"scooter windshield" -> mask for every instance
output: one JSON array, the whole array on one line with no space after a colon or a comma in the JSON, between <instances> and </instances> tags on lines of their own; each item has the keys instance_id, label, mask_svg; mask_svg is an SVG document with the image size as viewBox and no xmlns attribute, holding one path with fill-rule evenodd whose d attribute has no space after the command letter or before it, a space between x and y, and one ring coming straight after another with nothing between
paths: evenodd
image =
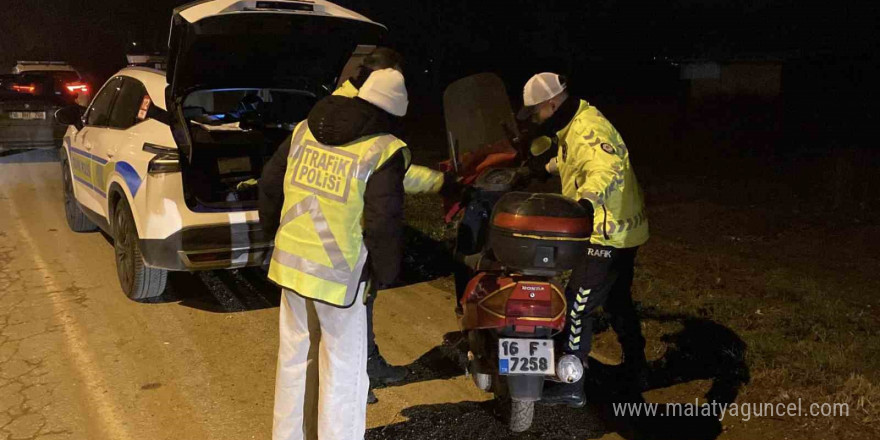
<instances>
[{"instance_id":1,"label":"scooter windshield","mask_svg":"<svg viewBox=\"0 0 880 440\"><path fill-rule=\"evenodd\" d=\"M450 155L451 168L455 169L457 174L465 178L474 177L485 169L497 165L508 163L516 157L517 152L511 145L510 140L518 135L517 127L505 86L499 77L492 73L481 73L460 79L447 87L444 94L444 112Z\"/></svg>"}]
</instances>

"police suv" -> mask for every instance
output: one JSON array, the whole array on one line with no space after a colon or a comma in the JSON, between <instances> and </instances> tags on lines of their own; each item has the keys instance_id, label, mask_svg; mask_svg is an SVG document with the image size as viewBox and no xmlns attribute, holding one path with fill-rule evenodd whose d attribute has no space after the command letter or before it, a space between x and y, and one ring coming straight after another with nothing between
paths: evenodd
<instances>
[{"instance_id":1,"label":"police suv","mask_svg":"<svg viewBox=\"0 0 880 440\"><path fill-rule=\"evenodd\" d=\"M87 108L68 107L55 114L58 121L73 124L65 135L62 162L66 219L73 231L91 231L101 228L113 237L118 277L124 291L132 300L158 296L164 291L168 272L231 268L261 265L272 250L271 238L264 236L258 222L256 180L264 165L298 122L304 120L316 100L334 90L341 73L357 65L356 59L373 48L384 32L384 27L358 14L322 0L304 1L203 0L174 9L171 29L167 72L141 67L124 68L105 83Z\"/></svg>"}]
</instances>

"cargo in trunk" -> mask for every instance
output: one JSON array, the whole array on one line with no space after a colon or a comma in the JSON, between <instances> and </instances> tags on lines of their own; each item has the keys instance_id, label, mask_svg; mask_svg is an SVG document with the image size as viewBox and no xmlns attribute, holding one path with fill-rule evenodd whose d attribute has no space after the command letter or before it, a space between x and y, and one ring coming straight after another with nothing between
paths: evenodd
<instances>
[{"instance_id":1,"label":"cargo in trunk","mask_svg":"<svg viewBox=\"0 0 880 440\"><path fill-rule=\"evenodd\" d=\"M264 89L201 90L187 97L183 110L189 133L192 148L191 161L182 161L185 194L188 206L197 211L256 209L257 191L252 182L260 177L265 164L288 137L295 124L305 119L316 98L312 94L297 91Z\"/></svg>"}]
</instances>

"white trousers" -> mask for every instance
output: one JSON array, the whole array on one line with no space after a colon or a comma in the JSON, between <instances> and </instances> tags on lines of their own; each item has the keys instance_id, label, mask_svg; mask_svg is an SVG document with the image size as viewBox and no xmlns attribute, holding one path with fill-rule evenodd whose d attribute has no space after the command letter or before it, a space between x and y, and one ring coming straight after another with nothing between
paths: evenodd
<instances>
[{"instance_id":1,"label":"white trousers","mask_svg":"<svg viewBox=\"0 0 880 440\"><path fill-rule=\"evenodd\" d=\"M350 308L344 309L304 299L291 291L285 289L281 296L279 327L281 332L277 366L274 409L273 440L304 440L304 421L308 358L310 343L307 303L314 304L321 331L317 369L319 374L317 429L319 440L364 440L366 425L366 403L369 385L366 369L367 353L366 318L366 306L358 298Z\"/></svg>"}]
</instances>

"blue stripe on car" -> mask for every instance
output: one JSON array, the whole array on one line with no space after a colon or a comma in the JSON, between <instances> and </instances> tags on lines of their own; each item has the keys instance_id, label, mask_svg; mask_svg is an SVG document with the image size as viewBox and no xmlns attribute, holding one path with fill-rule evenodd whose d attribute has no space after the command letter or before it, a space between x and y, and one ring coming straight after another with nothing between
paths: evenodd
<instances>
[{"instance_id":1,"label":"blue stripe on car","mask_svg":"<svg viewBox=\"0 0 880 440\"><path fill-rule=\"evenodd\" d=\"M137 172L129 163L122 161L115 163L115 171L121 175L129 189L130 192L133 198L139 189L142 182L142 180Z\"/></svg>"},{"instance_id":2,"label":"blue stripe on car","mask_svg":"<svg viewBox=\"0 0 880 440\"><path fill-rule=\"evenodd\" d=\"M102 165L104 165L108 163L108 161L104 159L94 155L91 155L91 158L95 161Z\"/></svg>"},{"instance_id":3,"label":"blue stripe on car","mask_svg":"<svg viewBox=\"0 0 880 440\"><path fill-rule=\"evenodd\" d=\"M71 146L70 145L70 150L75 153L85 157L87 158L91 158L92 155L84 151Z\"/></svg>"},{"instance_id":4,"label":"blue stripe on car","mask_svg":"<svg viewBox=\"0 0 880 440\"><path fill-rule=\"evenodd\" d=\"M106 193L100 190L87 181L86 180L74 175L73 178L81 183L90 189L94 191L103 197L106 198Z\"/></svg>"},{"instance_id":5,"label":"blue stripe on car","mask_svg":"<svg viewBox=\"0 0 880 440\"><path fill-rule=\"evenodd\" d=\"M70 150L73 152L97 162L102 165L108 164L108 161L104 159L94 155L82 150L69 146Z\"/></svg>"}]
</instances>

